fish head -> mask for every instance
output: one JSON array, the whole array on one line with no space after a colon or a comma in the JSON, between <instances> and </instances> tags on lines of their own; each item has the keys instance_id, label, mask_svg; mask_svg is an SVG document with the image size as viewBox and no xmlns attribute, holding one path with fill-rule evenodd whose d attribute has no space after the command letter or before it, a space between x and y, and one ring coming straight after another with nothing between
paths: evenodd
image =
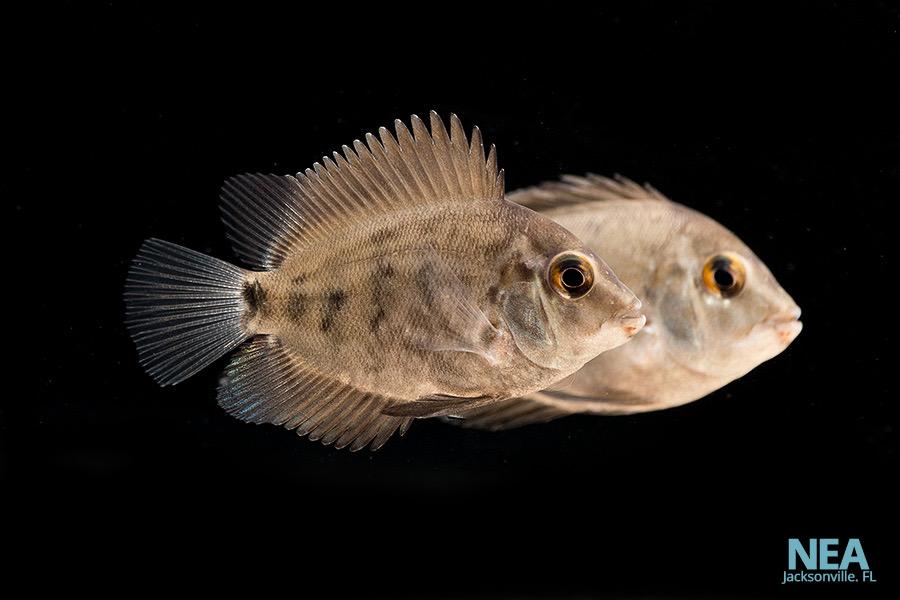
<instances>
[{"instance_id":1,"label":"fish head","mask_svg":"<svg viewBox=\"0 0 900 600\"><path fill-rule=\"evenodd\" d=\"M609 265L569 232L551 221L544 219L542 234L525 241L529 251L519 253L513 262L516 275L503 291L502 312L517 347L532 362L548 368L572 372L597 355L625 343L642 328L646 320L641 311L641 302L630 289L621 282Z\"/></svg>"},{"instance_id":2,"label":"fish head","mask_svg":"<svg viewBox=\"0 0 900 600\"><path fill-rule=\"evenodd\" d=\"M714 221L704 217L686 225L683 234L675 237L665 253L674 259L661 262L654 275L655 281L652 285L655 317L661 322L653 327L664 332L669 357L712 383L711 390L744 375L755 367L781 353L801 332L800 309L762 261L732 233Z\"/></svg>"}]
</instances>

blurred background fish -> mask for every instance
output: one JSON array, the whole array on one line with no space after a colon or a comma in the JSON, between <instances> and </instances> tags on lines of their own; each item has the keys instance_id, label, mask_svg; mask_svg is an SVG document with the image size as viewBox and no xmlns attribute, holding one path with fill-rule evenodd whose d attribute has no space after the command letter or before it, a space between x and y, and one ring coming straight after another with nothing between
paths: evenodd
<instances>
[{"instance_id":1,"label":"blurred background fish","mask_svg":"<svg viewBox=\"0 0 900 600\"><path fill-rule=\"evenodd\" d=\"M663 409L694 401L725 385L782 352L801 333L800 309L764 264L738 237L709 217L671 201L650 186L641 186L620 176L613 180L593 174L586 177L566 176L560 181L512 192L510 199L539 211L569 229L608 261L620 278L641 298L648 323L630 343L595 358L575 374L542 392L467 412L465 425L495 430L550 420L571 413L626 414Z\"/></svg>"},{"instance_id":2,"label":"blurred background fish","mask_svg":"<svg viewBox=\"0 0 900 600\"><path fill-rule=\"evenodd\" d=\"M626 342L644 323L639 301L602 260L572 234L549 219L504 198L503 173L497 170L495 150L484 156L480 131L475 128L470 144L457 117L451 117L449 134L435 113L431 114L431 131L414 115L411 132L396 120L396 137L381 127L378 138L370 134L297 176L243 175L227 180L222 192L224 222L237 254L254 270L247 270L161 240L146 240L135 259L126 285L127 324L144 367L161 385L177 384L252 337L230 361L219 389L218 402L231 414L244 421L279 424L336 447L380 447L397 429L404 433L413 418L450 414L538 391L572 373L599 353Z\"/></svg>"}]
</instances>

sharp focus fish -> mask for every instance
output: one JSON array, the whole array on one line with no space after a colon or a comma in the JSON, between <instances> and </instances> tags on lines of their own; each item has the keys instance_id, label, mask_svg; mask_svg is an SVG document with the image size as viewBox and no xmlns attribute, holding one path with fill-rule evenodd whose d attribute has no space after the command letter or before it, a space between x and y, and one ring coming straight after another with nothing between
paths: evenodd
<instances>
[{"instance_id":1,"label":"sharp focus fish","mask_svg":"<svg viewBox=\"0 0 900 600\"><path fill-rule=\"evenodd\" d=\"M413 418L445 415L537 391L574 372L595 355L625 342L644 324L639 301L588 247L551 220L503 198L503 173L497 171L494 147L485 160L480 133L476 127L470 143L455 115L449 133L433 112L430 133L420 118L412 117L412 133L398 120L395 137L383 128L311 168L297 176L243 175L227 180L222 191L223 220L236 252L253 270L247 270L155 238L145 242L133 263L126 286L127 324L144 367L161 385L177 384L249 339L228 364L218 392L219 404L235 417L250 422L279 424L338 447L380 447L397 429L404 433Z\"/></svg>"},{"instance_id":2,"label":"sharp focus fish","mask_svg":"<svg viewBox=\"0 0 900 600\"><path fill-rule=\"evenodd\" d=\"M648 324L628 344L596 357L575 374L543 392L470 411L465 426L499 429L548 420L571 413L626 414L663 409L694 401L731 382L783 351L801 332L800 309L758 257L732 233L712 219L667 199L650 186L643 187L618 176L616 181L590 174L587 178L572 177L510 194L510 199L542 212L574 233L605 258L619 276L643 301Z\"/></svg>"}]
</instances>

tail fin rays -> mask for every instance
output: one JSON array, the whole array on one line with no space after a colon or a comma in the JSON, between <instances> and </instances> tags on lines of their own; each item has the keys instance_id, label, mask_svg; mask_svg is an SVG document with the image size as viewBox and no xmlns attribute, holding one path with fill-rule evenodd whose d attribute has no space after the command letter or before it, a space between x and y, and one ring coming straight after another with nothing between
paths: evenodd
<instances>
[{"instance_id":1,"label":"tail fin rays","mask_svg":"<svg viewBox=\"0 0 900 600\"><path fill-rule=\"evenodd\" d=\"M246 308L244 297L245 273L242 269L220 260L166 241L149 238L141 247L130 268L125 286L126 326L137 347L141 365L161 385L173 385L185 380L237 346L249 337L242 323Z\"/></svg>"}]
</instances>

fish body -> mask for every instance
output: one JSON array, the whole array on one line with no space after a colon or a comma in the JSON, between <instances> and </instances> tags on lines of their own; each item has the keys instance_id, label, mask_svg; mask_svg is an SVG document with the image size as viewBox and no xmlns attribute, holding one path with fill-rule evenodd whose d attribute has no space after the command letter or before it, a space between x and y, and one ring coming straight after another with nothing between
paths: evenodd
<instances>
[{"instance_id":1,"label":"fish body","mask_svg":"<svg viewBox=\"0 0 900 600\"><path fill-rule=\"evenodd\" d=\"M451 414L537 391L572 373L597 354L627 341L643 324L639 301L602 260L568 231L538 213L505 199L493 149L485 160L477 128L470 144L454 116L449 136L439 118L432 113L431 132L414 116L412 135L398 120L396 137L383 130L298 176L246 175L230 178L223 187L223 219L236 251L252 269L243 269L163 241L148 240L135 260L126 289L127 321L145 367L162 385L182 381L223 354L243 344L225 370L218 401L231 415L251 422L280 424L339 447L380 447L396 430L405 431L412 419Z\"/></svg>"},{"instance_id":2,"label":"fish body","mask_svg":"<svg viewBox=\"0 0 900 600\"><path fill-rule=\"evenodd\" d=\"M622 281L642 299L647 325L627 344L596 357L576 373L541 392L469 412L467 425L496 429L544 421L571 413L626 414L663 409L694 401L723 386L783 351L801 331L800 309L760 259L739 238L711 218L667 199L650 186L643 187L623 178L613 180L593 175L584 178L567 176L563 180L512 193L511 199L540 211L569 230L606 259Z\"/></svg>"},{"instance_id":3,"label":"fish body","mask_svg":"<svg viewBox=\"0 0 900 600\"><path fill-rule=\"evenodd\" d=\"M273 335L318 371L331 373L337 380L369 391L380 390L396 399L412 401L439 394L463 398L501 398L534 390L595 352L596 346L576 351L576 360L542 365L528 360L517 345L504 313L503 298L510 286L523 282L530 286L534 271L523 267L528 257L554 256L560 248L576 246L580 242L559 227L544 228L541 216L507 201L473 202L462 208L458 204L438 205L381 216L351 229L331 245L297 252L274 271L251 275L248 285L259 287L264 298L252 328L255 334ZM624 309L633 307L635 300L626 289L612 289ZM546 229L540 241L522 232ZM601 348L620 339L603 338ZM615 327L609 331L614 337L625 331Z\"/></svg>"}]
</instances>

